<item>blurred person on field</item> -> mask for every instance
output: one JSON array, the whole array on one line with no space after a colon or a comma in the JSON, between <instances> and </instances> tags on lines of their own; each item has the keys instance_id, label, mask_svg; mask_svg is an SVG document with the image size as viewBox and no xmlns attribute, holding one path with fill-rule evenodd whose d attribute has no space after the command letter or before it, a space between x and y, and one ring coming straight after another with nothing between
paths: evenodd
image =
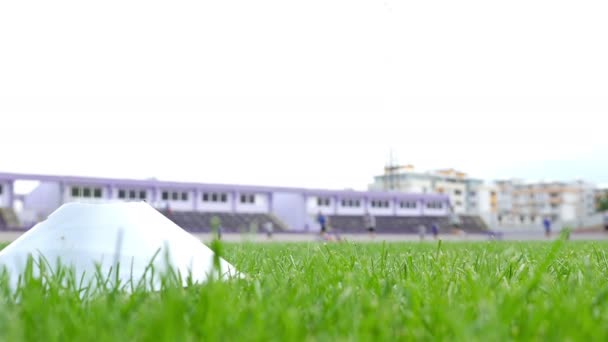
<instances>
[{"instance_id":1,"label":"blurred person on field","mask_svg":"<svg viewBox=\"0 0 608 342\"><path fill-rule=\"evenodd\" d=\"M217 216L213 216L210 220L210 225L212 233L215 232L218 240L221 240L222 236L222 224L221 219Z\"/></svg>"},{"instance_id":2,"label":"blurred person on field","mask_svg":"<svg viewBox=\"0 0 608 342\"><path fill-rule=\"evenodd\" d=\"M545 217L543 221L543 224L545 232L545 236L548 237L551 235L551 221L549 217Z\"/></svg>"},{"instance_id":3,"label":"blurred person on field","mask_svg":"<svg viewBox=\"0 0 608 342\"><path fill-rule=\"evenodd\" d=\"M268 239L272 239L273 229L273 223L269 221L267 221L264 225L264 229L265 229Z\"/></svg>"},{"instance_id":4,"label":"blurred person on field","mask_svg":"<svg viewBox=\"0 0 608 342\"><path fill-rule=\"evenodd\" d=\"M317 221L320 226L320 234L324 236L327 230L327 219L324 214L320 211L319 210L317 217Z\"/></svg>"},{"instance_id":5,"label":"blurred person on field","mask_svg":"<svg viewBox=\"0 0 608 342\"><path fill-rule=\"evenodd\" d=\"M431 229L434 239L437 239L438 237L439 230L438 225L437 223L433 223L431 227Z\"/></svg>"},{"instance_id":6,"label":"blurred person on field","mask_svg":"<svg viewBox=\"0 0 608 342\"><path fill-rule=\"evenodd\" d=\"M418 230L420 241L423 241L425 237L426 231L426 227L422 224L418 226Z\"/></svg>"},{"instance_id":7,"label":"blurred person on field","mask_svg":"<svg viewBox=\"0 0 608 342\"><path fill-rule=\"evenodd\" d=\"M371 238L374 238L375 236L376 224L376 220L374 216L368 211L364 216L364 220L365 226Z\"/></svg>"}]
</instances>

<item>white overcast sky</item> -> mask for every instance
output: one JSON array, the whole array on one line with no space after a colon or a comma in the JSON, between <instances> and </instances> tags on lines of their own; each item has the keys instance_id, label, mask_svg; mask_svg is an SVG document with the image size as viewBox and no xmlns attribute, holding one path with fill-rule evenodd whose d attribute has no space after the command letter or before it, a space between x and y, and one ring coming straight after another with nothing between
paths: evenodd
<instances>
[{"instance_id":1,"label":"white overcast sky","mask_svg":"<svg viewBox=\"0 0 608 342\"><path fill-rule=\"evenodd\" d=\"M411 163L422 170L453 166L479 178L573 179L581 177L598 183L608 181L608 2L583 0L435 1L358 0L102 1L1 1L0 11L0 171L142 178L151 177L174 180L339 188L364 188L381 171L392 147L400 163Z\"/></svg>"}]
</instances>

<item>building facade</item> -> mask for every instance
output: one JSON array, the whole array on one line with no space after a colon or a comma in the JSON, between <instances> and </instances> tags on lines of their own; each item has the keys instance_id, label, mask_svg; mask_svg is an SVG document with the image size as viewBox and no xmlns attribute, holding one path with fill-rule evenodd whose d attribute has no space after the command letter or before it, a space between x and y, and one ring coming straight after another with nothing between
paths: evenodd
<instances>
[{"instance_id":1,"label":"building facade","mask_svg":"<svg viewBox=\"0 0 608 342\"><path fill-rule=\"evenodd\" d=\"M593 185L582 181L566 182L547 182L531 183L518 180L505 180L496 182L498 197L498 214L497 221L499 225L541 225L544 218L548 218L555 222L563 222L581 220L595 213L595 189Z\"/></svg>"},{"instance_id":2,"label":"building facade","mask_svg":"<svg viewBox=\"0 0 608 342\"><path fill-rule=\"evenodd\" d=\"M404 165L406 166L392 167L389 170L385 169L385 173L374 177L373 183L369 185L369 190L380 191L390 191L426 194L431 193L447 195L449 197L453 212L459 214L470 214L479 215L487 205L483 202L485 194L484 191L484 184L481 180L468 177L465 173L452 169L445 169L428 172L417 172L412 165Z\"/></svg>"},{"instance_id":3,"label":"building facade","mask_svg":"<svg viewBox=\"0 0 608 342\"><path fill-rule=\"evenodd\" d=\"M183 212L250 213L274 215L282 221L288 229L298 230L316 225L315 217L319 212L329 215L363 215L368 212L378 216L448 216L450 204L448 196L439 194L416 194L375 191L331 190L220 184L192 183L154 180L142 180L43 175L0 173L0 209L20 207L17 213L21 225L30 226L44 219L62 204L72 202L97 203L105 203L117 201L145 201L157 209ZM34 181L39 183L32 191L26 194L15 194L14 186L17 181Z\"/></svg>"}]
</instances>

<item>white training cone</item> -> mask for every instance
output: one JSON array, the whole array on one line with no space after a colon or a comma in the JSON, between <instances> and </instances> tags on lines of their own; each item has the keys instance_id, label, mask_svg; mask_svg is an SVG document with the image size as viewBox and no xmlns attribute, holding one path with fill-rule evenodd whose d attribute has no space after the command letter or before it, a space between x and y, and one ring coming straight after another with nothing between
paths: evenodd
<instances>
[{"instance_id":1,"label":"white training cone","mask_svg":"<svg viewBox=\"0 0 608 342\"><path fill-rule=\"evenodd\" d=\"M5 268L9 273L11 288L15 289L19 278L25 271L28 256L33 256L35 263L42 257L51 270L56 270L59 265L73 267L77 281L84 280L84 284L91 282L96 285L96 273L103 274L113 285L117 278L126 291L130 290L130 284L137 286L145 277L146 289L157 290L161 287L159 275L165 273L169 265L176 274L181 275L183 286L187 285L187 277L191 277L192 282L197 283L205 282L210 275L214 273L214 253L199 240L182 229L145 202L133 203L92 204L72 203L62 206L49 216L47 220L36 225L0 252L0 269ZM222 277L239 275L233 266L220 258L220 272ZM154 269L155 279L151 277L152 273ZM117 264L120 266L116 274Z\"/></svg>"}]
</instances>

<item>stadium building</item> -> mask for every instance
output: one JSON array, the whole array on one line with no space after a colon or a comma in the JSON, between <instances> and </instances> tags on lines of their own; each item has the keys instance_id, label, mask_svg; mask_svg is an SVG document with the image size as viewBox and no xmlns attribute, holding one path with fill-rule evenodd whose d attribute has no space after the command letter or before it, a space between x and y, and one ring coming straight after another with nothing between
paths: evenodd
<instances>
[{"instance_id":1,"label":"stadium building","mask_svg":"<svg viewBox=\"0 0 608 342\"><path fill-rule=\"evenodd\" d=\"M184 229L193 232L206 232L210 230L210 219L215 216L220 218L224 232L239 232L255 230L270 220L279 231L318 231L316 217L319 212L327 216L331 228L341 232L364 232L364 213L369 212L376 217L378 232L405 233L415 233L421 223L428 226L437 222L443 230L448 229L453 219L450 215L450 197L443 194L417 194L374 191L331 190L181 182L163 181L154 179L142 180L46 175L0 173L0 229L26 229L43 220L62 204L70 202L102 203L116 201L145 201L156 208ZM476 231L486 230L485 224L477 217L462 216L455 221L462 223L461 229ZM17 193L14 186L19 182L36 182L32 190L26 193Z\"/></svg>"}]
</instances>

